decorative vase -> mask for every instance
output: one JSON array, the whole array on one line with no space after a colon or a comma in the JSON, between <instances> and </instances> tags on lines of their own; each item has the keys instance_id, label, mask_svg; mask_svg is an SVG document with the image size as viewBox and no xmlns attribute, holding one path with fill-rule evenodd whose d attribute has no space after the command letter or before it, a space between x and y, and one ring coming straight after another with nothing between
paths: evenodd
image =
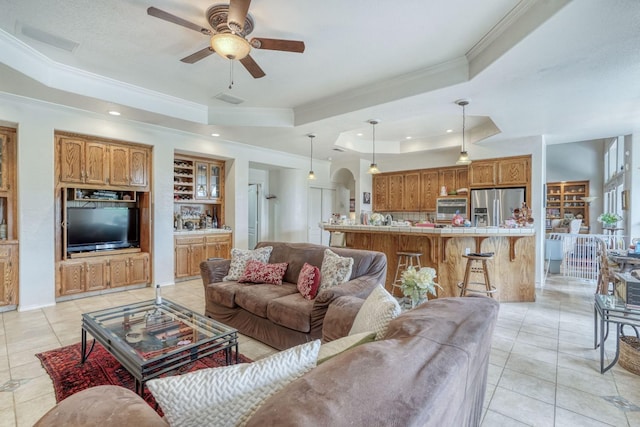
<instances>
[{"instance_id":1,"label":"decorative vase","mask_svg":"<svg viewBox=\"0 0 640 427\"><path fill-rule=\"evenodd\" d=\"M412 309L423 303L427 301L427 298L425 297L421 297L417 298L411 298L411 307Z\"/></svg>"}]
</instances>

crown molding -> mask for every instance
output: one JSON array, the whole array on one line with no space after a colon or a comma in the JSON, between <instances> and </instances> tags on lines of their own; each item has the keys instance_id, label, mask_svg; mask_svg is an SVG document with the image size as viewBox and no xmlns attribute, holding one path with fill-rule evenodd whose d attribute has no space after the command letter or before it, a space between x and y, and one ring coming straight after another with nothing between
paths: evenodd
<instances>
[{"instance_id":1,"label":"crown molding","mask_svg":"<svg viewBox=\"0 0 640 427\"><path fill-rule=\"evenodd\" d=\"M522 0L513 8L472 47L465 55L468 60L471 78L478 74L506 52L512 48L572 0L557 0L551 1L529 0Z\"/></svg>"},{"instance_id":2,"label":"crown molding","mask_svg":"<svg viewBox=\"0 0 640 427\"><path fill-rule=\"evenodd\" d=\"M21 73L42 84L51 88L107 101L122 105L193 122L206 124L208 120L208 107L203 105L154 91L65 65L52 60L12 35L0 29L0 61Z\"/></svg>"},{"instance_id":3,"label":"crown molding","mask_svg":"<svg viewBox=\"0 0 640 427\"><path fill-rule=\"evenodd\" d=\"M463 56L439 64L394 77L390 79L379 81L369 85L363 86L328 97L317 100L294 108L296 126L343 114L417 95L468 81L469 71L467 58Z\"/></svg>"}]
</instances>

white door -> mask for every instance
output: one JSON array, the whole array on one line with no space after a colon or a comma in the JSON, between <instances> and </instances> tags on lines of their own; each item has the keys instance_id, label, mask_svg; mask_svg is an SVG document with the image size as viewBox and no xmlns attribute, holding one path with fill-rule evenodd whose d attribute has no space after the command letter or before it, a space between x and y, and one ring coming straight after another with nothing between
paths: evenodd
<instances>
[{"instance_id":1,"label":"white door","mask_svg":"<svg viewBox=\"0 0 640 427\"><path fill-rule=\"evenodd\" d=\"M253 250L258 242L260 232L260 211L259 213L260 205L259 201L260 189L260 184L249 184L248 205L248 248Z\"/></svg>"},{"instance_id":2,"label":"white door","mask_svg":"<svg viewBox=\"0 0 640 427\"><path fill-rule=\"evenodd\" d=\"M308 221L308 242L313 243L327 245L329 244L329 233L322 230L319 224L324 221L328 221L334 208L335 190L329 189L325 189L309 187Z\"/></svg>"}]
</instances>

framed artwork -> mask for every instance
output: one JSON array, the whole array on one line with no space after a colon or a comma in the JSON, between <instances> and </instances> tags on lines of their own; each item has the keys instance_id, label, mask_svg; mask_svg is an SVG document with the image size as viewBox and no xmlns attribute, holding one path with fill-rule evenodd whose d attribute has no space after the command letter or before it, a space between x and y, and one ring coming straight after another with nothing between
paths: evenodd
<instances>
[{"instance_id":1,"label":"framed artwork","mask_svg":"<svg viewBox=\"0 0 640 427\"><path fill-rule=\"evenodd\" d=\"M363 192L363 204L364 204L368 205L371 204L371 193L369 192Z\"/></svg>"},{"instance_id":2,"label":"framed artwork","mask_svg":"<svg viewBox=\"0 0 640 427\"><path fill-rule=\"evenodd\" d=\"M349 207L350 205L350 210L348 211L352 212L355 212L355 200L356 199L352 198L350 200Z\"/></svg>"}]
</instances>

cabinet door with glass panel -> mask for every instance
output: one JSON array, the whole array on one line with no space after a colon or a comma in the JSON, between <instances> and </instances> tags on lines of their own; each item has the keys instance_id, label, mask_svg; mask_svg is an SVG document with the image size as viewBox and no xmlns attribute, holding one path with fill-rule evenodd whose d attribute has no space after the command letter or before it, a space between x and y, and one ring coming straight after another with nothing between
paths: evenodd
<instances>
[{"instance_id":1,"label":"cabinet door with glass panel","mask_svg":"<svg viewBox=\"0 0 640 427\"><path fill-rule=\"evenodd\" d=\"M195 199L218 201L222 200L223 196L223 188L224 164L221 162L196 162L195 189Z\"/></svg>"}]
</instances>

